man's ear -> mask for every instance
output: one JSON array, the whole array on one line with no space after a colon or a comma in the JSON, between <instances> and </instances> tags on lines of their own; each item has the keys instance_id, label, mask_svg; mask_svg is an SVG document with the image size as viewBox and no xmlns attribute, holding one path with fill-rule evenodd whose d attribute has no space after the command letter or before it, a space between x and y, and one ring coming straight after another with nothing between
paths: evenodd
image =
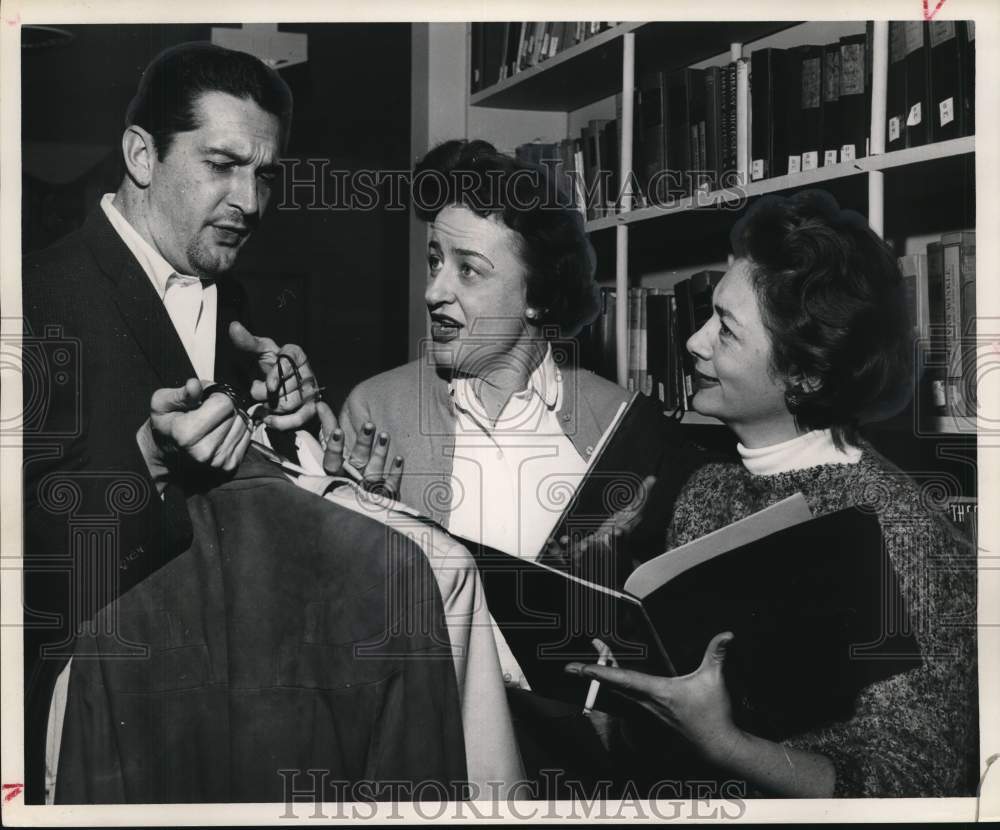
<instances>
[{"instance_id":1,"label":"man's ear","mask_svg":"<svg viewBox=\"0 0 1000 830\"><path fill-rule=\"evenodd\" d=\"M156 156L155 144L151 135L144 129L136 125L130 125L125 130L122 136L122 150L128 176L138 187L147 188L151 183Z\"/></svg>"}]
</instances>

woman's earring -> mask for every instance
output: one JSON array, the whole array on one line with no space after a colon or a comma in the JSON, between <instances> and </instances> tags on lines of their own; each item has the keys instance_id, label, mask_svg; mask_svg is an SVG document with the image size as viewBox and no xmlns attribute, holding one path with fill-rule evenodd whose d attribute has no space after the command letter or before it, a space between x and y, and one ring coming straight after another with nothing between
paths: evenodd
<instances>
[{"instance_id":1,"label":"woman's earring","mask_svg":"<svg viewBox=\"0 0 1000 830\"><path fill-rule=\"evenodd\" d=\"M538 322L544 316L548 309L537 309L529 306L525 311L525 315L527 319L533 322Z\"/></svg>"}]
</instances>

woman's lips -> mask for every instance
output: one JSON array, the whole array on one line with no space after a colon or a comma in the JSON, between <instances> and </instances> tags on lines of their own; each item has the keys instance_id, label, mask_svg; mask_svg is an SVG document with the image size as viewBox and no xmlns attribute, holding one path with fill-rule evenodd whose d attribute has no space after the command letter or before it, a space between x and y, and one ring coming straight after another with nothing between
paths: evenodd
<instances>
[{"instance_id":1,"label":"woman's lips","mask_svg":"<svg viewBox=\"0 0 1000 830\"><path fill-rule=\"evenodd\" d=\"M453 324L436 321L432 321L431 326L431 331L432 339L436 342L449 342L459 337L460 327Z\"/></svg>"},{"instance_id":2,"label":"woman's lips","mask_svg":"<svg viewBox=\"0 0 1000 830\"><path fill-rule=\"evenodd\" d=\"M717 378L695 371L694 376L695 385L699 388L706 388L718 385L719 382Z\"/></svg>"}]
</instances>

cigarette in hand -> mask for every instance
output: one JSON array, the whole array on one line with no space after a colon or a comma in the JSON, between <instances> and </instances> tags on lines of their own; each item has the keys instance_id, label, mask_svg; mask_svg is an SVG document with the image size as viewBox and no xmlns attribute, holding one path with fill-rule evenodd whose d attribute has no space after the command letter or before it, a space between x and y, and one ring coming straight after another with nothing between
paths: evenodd
<instances>
[{"instance_id":1,"label":"cigarette in hand","mask_svg":"<svg viewBox=\"0 0 1000 830\"><path fill-rule=\"evenodd\" d=\"M600 681L596 679L592 679L589 686L587 695L582 714L589 715L594 707L600 687ZM610 650L601 640L593 640L599 651L599 656L597 662L597 666L607 666L611 654Z\"/></svg>"}]
</instances>

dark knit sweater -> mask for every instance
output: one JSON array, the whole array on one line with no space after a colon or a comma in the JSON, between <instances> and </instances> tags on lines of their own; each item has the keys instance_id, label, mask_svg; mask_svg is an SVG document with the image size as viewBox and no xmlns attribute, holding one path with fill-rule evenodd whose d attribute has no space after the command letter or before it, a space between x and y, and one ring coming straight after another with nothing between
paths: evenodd
<instances>
[{"instance_id":1,"label":"dark knit sweater","mask_svg":"<svg viewBox=\"0 0 1000 830\"><path fill-rule=\"evenodd\" d=\"M671 547L682 544L759 510L800 490L816 516L852 506L868 507L878 515L887 552L900 579L924 662L923 666L873 684L860 692L853 718L785 741L786 745L830 757L836 771L835 796L967 796L977 761L977 717L975 551L941 513L927 504L934 499L931 487L921 489L907 476L866 446L858 464L830 464L768 476L750 474L740 463L709 464L693 476L679 498L669 532Z\"/></svg>"}]
</instances>

